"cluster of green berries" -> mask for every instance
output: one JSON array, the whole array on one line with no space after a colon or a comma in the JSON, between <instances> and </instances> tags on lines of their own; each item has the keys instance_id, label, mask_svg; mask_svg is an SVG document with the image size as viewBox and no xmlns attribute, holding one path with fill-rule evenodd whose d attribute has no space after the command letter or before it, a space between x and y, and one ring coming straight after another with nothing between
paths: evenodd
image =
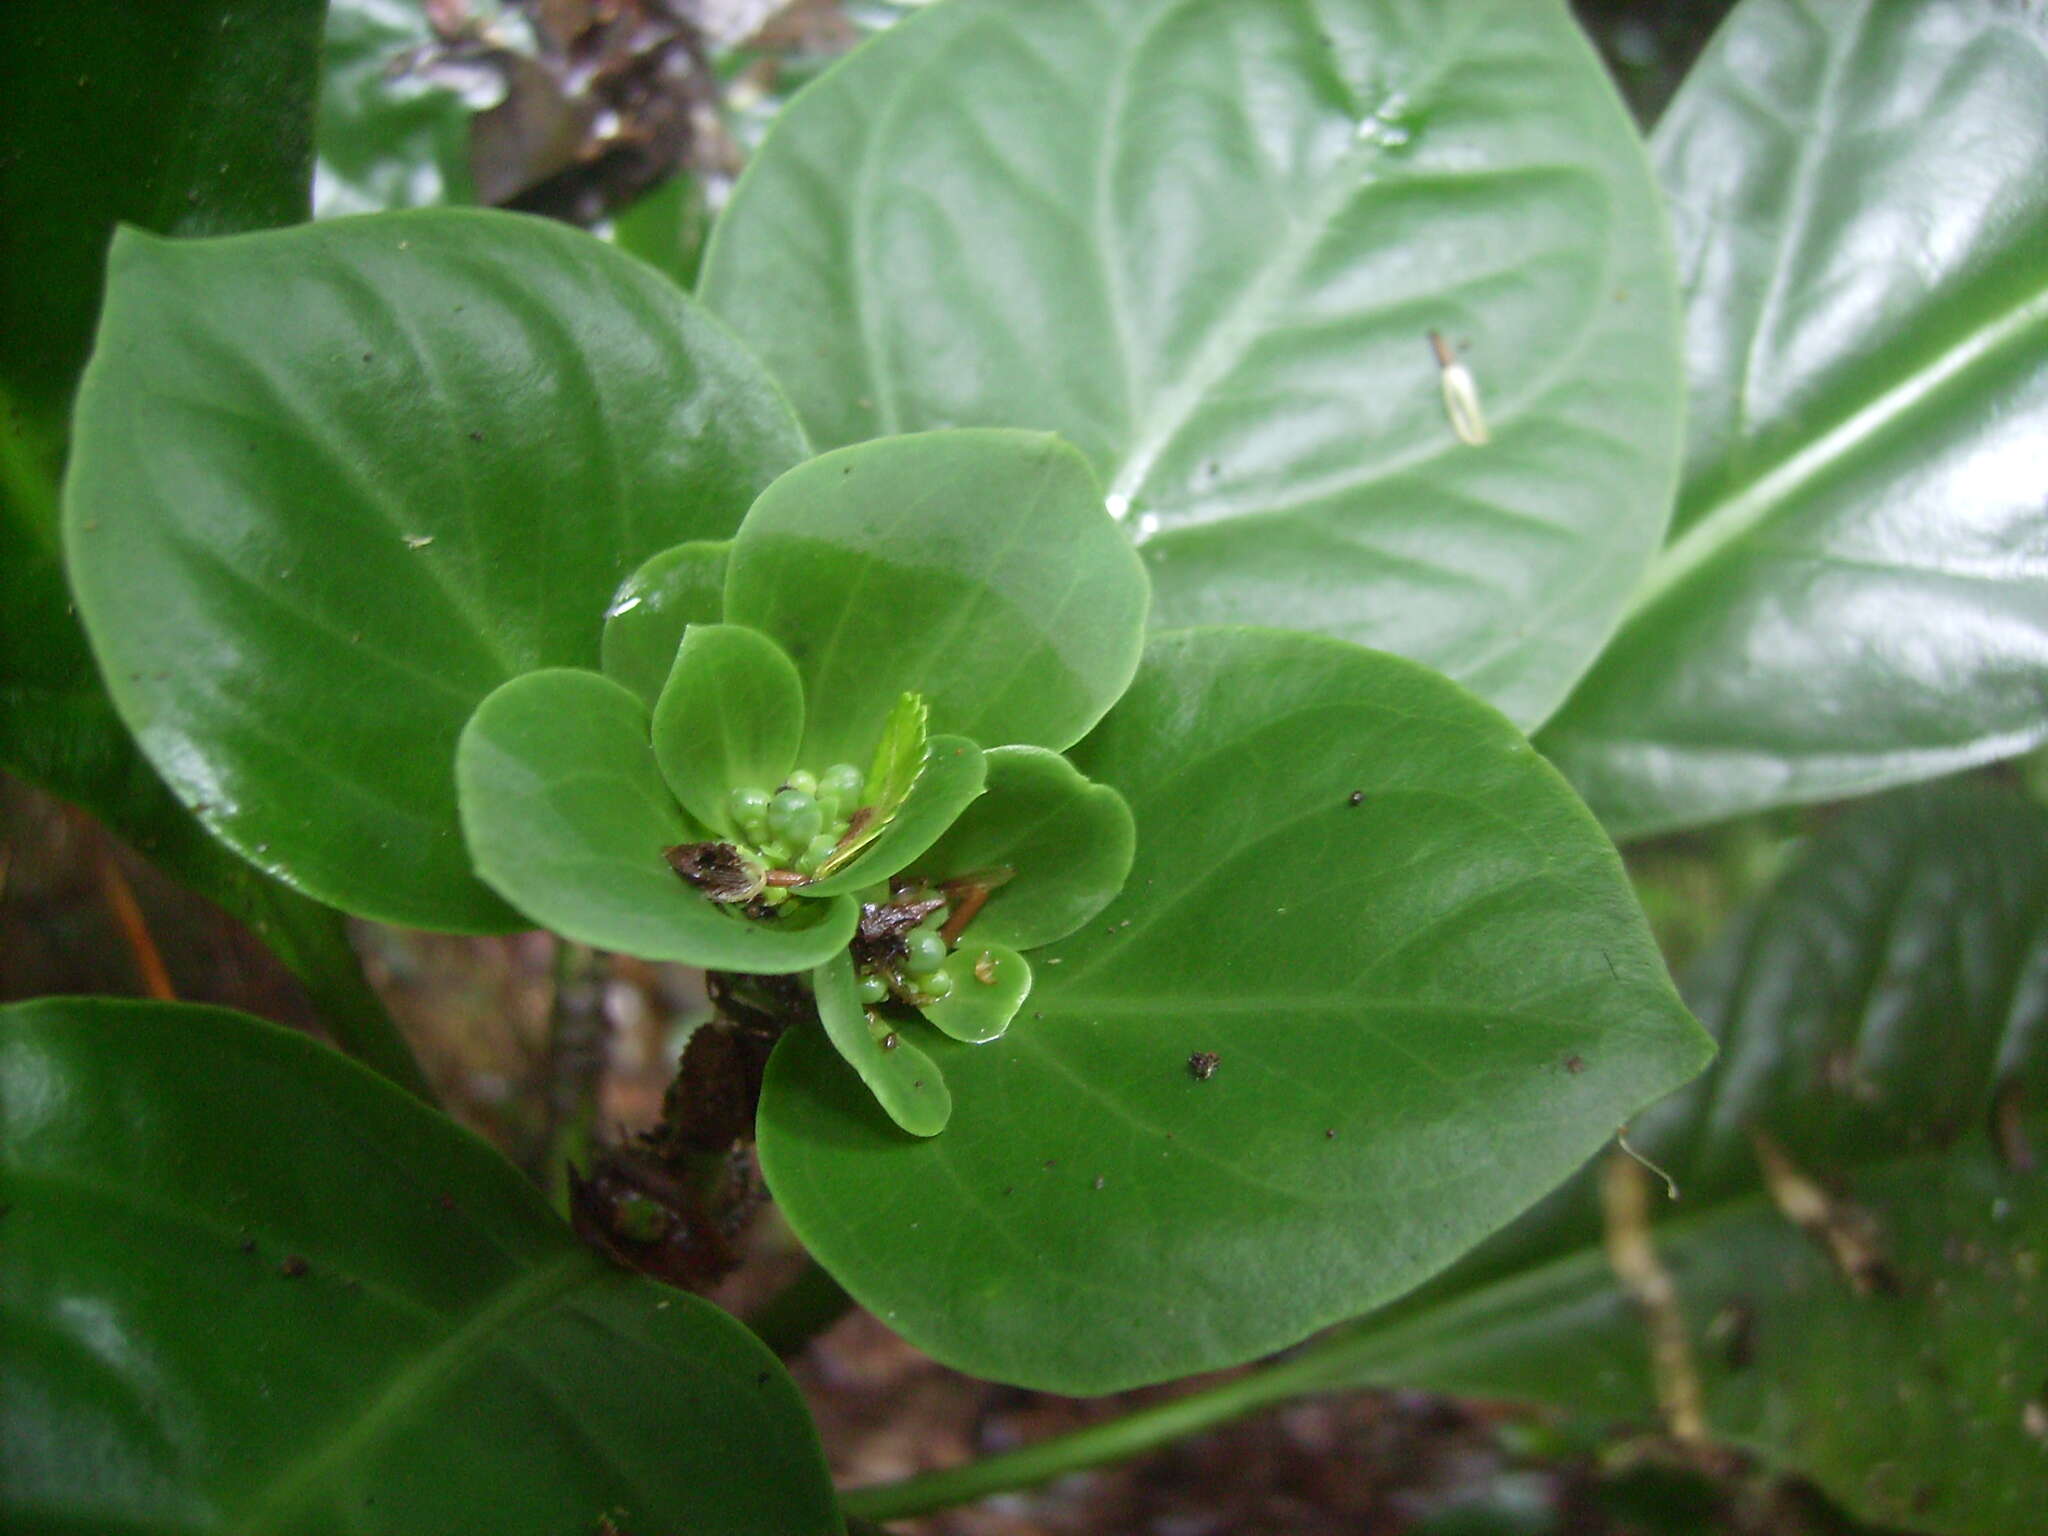
<instances>
[{"instance_id":1,"label":"cluster of green berries","mask_svg":"<svg viewBox=\"0 0 2048 1536\"><path fill-rule=\"evenodd\" d=\"M752 786L731 790L728 803L734 821L767 864L813 877L820 873L846 837L866 786L861 769L841 762L816 775L798 769L773 793ZM762 895L772 903L787 893L773 886Z\"/></svg>"},{"instance_id":2,"label":"cluster of green berries","mask_svg":"<svg viewBox=\"0 0 2048 1536\"><path fill-rule=\"evenodd\" d=\"M893 976L887 968L865 969L857 976L857 994L864 1005L875 1006L893 997L914 1004L932 1003L951 995L955 982L946 965L951 952L941 931L947 919L947 909L941 908L903 936L904 955L894 963Z\"/></svg>"}]
</instances>

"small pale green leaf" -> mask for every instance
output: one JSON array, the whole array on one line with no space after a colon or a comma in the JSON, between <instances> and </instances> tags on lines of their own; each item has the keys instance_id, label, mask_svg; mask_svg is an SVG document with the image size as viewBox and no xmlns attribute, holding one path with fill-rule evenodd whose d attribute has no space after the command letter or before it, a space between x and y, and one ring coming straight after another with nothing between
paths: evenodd
<instances>
[{"instance_id":1,"label":"small pale green leaf","mask_svg":"<svg viewBox=\"0 0 2048 1536\"><path fill-rule=\"evenodd\" d=\"M676 799L700 824L730 839L742 835L729 816L728 795L734 788L749 787L773 793L794 766L803 726L803 686L790 659L766 636L740 625L692 625L686 632L668 680L652 713L652 743L661 770Z\"/></svg>"},{"instance_id":2,"label":"small pale green leaf","mask_svg":"<svg viewBox=\"0 0 2048 1536\"><path fill-rule=\"evenodd\" d=\"M54 999L0 1010L6 1245L0 1280L7 1476L0 1480L0 1526L9 1531L406 1536L425 1531L551 1536L595 1531L603 1514L621 1531L828 1536L841 1527L820 1449L797 1391L769 1352L718 1308L608 1265L575 1240L523 1176L475 1137L307 1037L216 1008Z\"/></svg>"},{"instance_id":3,"label":"small pale green leaf","mask_svg":"<svg viewBox=\"0 0 2048 1536\"><path fill-rule=\"evenodd\" d=\"M1635 596L1625 626L1541 741L1613 831L1631 836L1906 782L2024 751L2048 736L2048 545L2043 535L2042 469L2048 412L2048 9L1956 1L1863 4L1745 0L1714 38L1656 131L1653 147L1677 226L1687 297L1690 442L1672 540Z\"/></svg>"},{"instance_id":4,"label":"small pale green leaf","mask_svg":"<svg viewBox=\"0 0 2048 1536\"><path fill-rule=\"evenodd\" d=\"M982 792L985 774L985 755L971 742L956 736L935 736L926 744L922 766L907 795L887 822L846 864L828 869L824 877L801 889L810 896L856 891L887 878L915 862Z\"/></svg>"},{"instance_id":5,"label":"small pale green leaf","mask_svg":"<svg viewBox=\"0 0 2048 1536\"><path fill-rule=\"evenodd\" d=\"M805 762L864 761L874 750L880 725L905 690L924 696L932 729L991 745L1024 742L1062 749L1083 734L1123 691L1138 661L1148 598L1144 569L1107 514L1088 466L1072 449L1047 435L976 429L888 439L816 457L779 478L750 509L733 544L724 617L763 630L788 650L803 676L808 705Z\"/></svg>"},{"instance_id":6,"label":"small pale green leaf","mask_svg":"<svg viewBox=\"0 0 2048 1536\"><path fill-rule=\"evenodd\" d=\"M988 752L987 791L915 865L932 882L987 869L1011 871L1012 878L998 887L967 930L968 936L1025 950L1068 936L1103 909L1122 886L1134 856L1134 829L1129 808L1114 788L1090 782L1060 755L1034 747L1001 747Z\"/></svg>"},{"instance_id":7,"label":"small pale green leaf","mask_svg":"<svg viewBox=\"0 0 2048 1536\"><path fill-rule=\"evenodd\" d=\"M1688 975L1685 992L1723 1047L1710 1072L1639 1120L1630 1139L1677 1177L1684 1198L1661 1208L1650 1234L1672 1280L1709 1431L1807 1475L1868 1521L1949 1536L1999 1536L2030 1527L2039 1507L2044 1451L2033 1425L2043 1381L2020 1342L2039 1339L2048 1301L2048 1190L2027 1166L2048 1144L2048 816L2013 793L1970 783L1920 787L1857 807L1817 838L1771 893L1741 913ZM1575 1410L1653 1423L1659 1394L1641 1314L1615 1285L1591 1177L1568 1186L1421 1296L1328 1346L1328 1385L1387 1383L1561 1402ZM1755 1133L1767 1134L1882 1269L1857 1278L1772 1203L1757 1155Z\"/></svg>"},{"instance_id":8,"label":"small pale green leaf","mask_svg":"<svg viewBox=\"0 0 2048 1536\"><path fill-rule=\"evenodd\" d=\"M1612 846L1566 785L1503 717L1449 681L1410 662L1299 632L1198 630L1157 637L1131 690L1074 753L1078 767L1123 794L1137 823L1136 860L1121 893L1092 923L1031 956L1033 991L1014 1027L994 1044L929 1043L956 1105L945 1135L915 1144L902 1136L816 1036L792 1030L771 1061L759 1115L760 1157L779 1205L807 1247L857 1299L932 1355L972 1374L1068 1393L1099 1392L1231 1365L1283 1347L1412 1288L1516 1215L1578 1166L1623 1120L1700 1068L1709 1046L1673 991ZM1189 1069L1201 1051L1220 1058L1207 1079Z\"/></svg>"},{"instance_id":9,"label":"small pale green leaf","mask_svg":"<svg viewBox=\"0 0 2048 1536\"><path fill-rule=\"evenodd\" d=\"M1032 974L1026 961L1012 949L992 941L977 940L971 937L963 941L946 967L955 985L947 996L918 1008L925 1019L955 1041L978 1044L994 1041L1004 1034L1032 989Z\"/></svg>"},{"instance_id":10,"label":"small pale green leaf","mask_svg":"<svg viewBox=\"0 0 2048 1536\"><path fill-rule=\"evenodd\" d=\"M594 673L555 668L522 676L494 691L462 733L456 767L465 833L480 876L530 919L578 941L648 959L764 974L804 971L845 948L853 936L858 908L846 898L786 903L774 920L753 920L708 899L679 878L663 858L665 848L704 837L675 803L649 744L646 707L621 685Z\"/></svg>"},{"instance_id":11,"label":"small pale green leaf","mask_svg":"<svg viewBox=\"0 0 2048 1536\"><path fill-rule=\"evenodd\" d=\"M879 814L889 814L903 802L925 764L930 710L921 694L907 692L899 696L888 715L871 761L867 778L869 795Z\"/></svg>"},{"instance_id":12,"label":"small pale green leaf","mask_svg":"<svg viewBox=\"0 0 2048 1536\"><path fill-rule=\"evenodd\" d=\"M376 215L212 241L162 242L126 232L116 243L98 347L81 390L65 509L66 554L78 604L116 706L174 792L240 854L314 896L363 915L446 929L506 928L518 920L472 873L457 823L452 763L462 725L493 687L540 666L598 664L601 616L623 578L651 554L686 539L728 536L758 490L801 452L801 438L776 389L726 334L656 274L592 237L540 220L471 209Z\"/></svg>"},{"instance_id":13,"label":"small pale green leaf","mask_svg":"<svg viewBox=\"0 0 2048 1536\"><path fill-rule=\"evenodd\" d=\"M1414 656L1468 684L1527 726L1547 717L1600 650L1662 538L1677 467L1682 409L1675 281L1659 198L1637 133L1563 0L1127 0L1049 5L1042 0L945 0L867 44L792 101L752 161L715 227L700 284L706 301L764 356L821 448L945 425L1049 428L1084 453L1152 573L1156 625L1260 623L1323 631ZM1461 443L1447 414L1432 328L1474 381L1490 442ZM940 716L987 746L1040 737L992 735Z\"/></svg>"},{"instance_id":14,"label":"small pale green leaf","mask_svg":"<svg viewBox=\"0 0 2048 1536\"><path fill-rule=\"evenodd\" d=\"M669 676L685 630L690 624L716 624L722 620L728 540L688 542L653 556L624 580L606 611L601 644L602 671L638 694L652 708Z\"/></svg>"},{"instance_id":15,"label":"small pale green leaf","mask_svg":"<svg viewBox=\"0 0 2048 1536\"><path fill-rule=\"evenodd\" d=\"M946 1127L951 1111L951 1098L939 1066L911 1040L908 1024L892 1024L882 1029L872 1023L856 992L852 961L842 953L813 970L811 977L823 1032L838 1057L827 1069L840 1078L850 1066L896 1128L920 1138L934 1137ZM809 1036L813 1033L800 1027L788 1034Z\"/></svg>"}]
</instances>

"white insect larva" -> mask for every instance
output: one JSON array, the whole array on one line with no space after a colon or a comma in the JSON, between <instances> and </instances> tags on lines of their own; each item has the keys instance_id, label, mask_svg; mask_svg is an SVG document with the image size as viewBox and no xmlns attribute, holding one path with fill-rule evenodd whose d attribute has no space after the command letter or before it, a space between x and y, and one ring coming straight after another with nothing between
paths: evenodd
<instances>
[{"instance_id":1,"label":"white insect larva","mask_svg":"<svg viewBox=\"0 0 2048 1536\"><path fill-rule=\"evenodd\" d=\"M1471 446L1485 445L1490 439L1473 376L1441 334L1431 329L1428 336L1440 370L1444 406L1454 432L1460 441Z\"/></svg>"}]
</instances>

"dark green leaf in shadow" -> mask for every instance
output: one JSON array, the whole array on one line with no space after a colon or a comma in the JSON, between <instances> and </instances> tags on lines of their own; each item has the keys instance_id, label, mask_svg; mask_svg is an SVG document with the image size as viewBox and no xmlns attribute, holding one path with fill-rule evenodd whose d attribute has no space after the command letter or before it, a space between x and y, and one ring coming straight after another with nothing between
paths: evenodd
<instances>
[{"instance_id":1,"label":"dark green leaf in shadow","mask_svg":"<svg viewBox=\"0 0 2048 1536\"><path fill-rule=\"evenodd\" d=\"M1003 1036L1031 991L1033 978L1026 960L1003 944L971 938L964 940L946 967L954 983L948 996L918 1006L923 1017L948 1037L968 1044L986 1044Z\"/></svg>"},{"instance_id":2,"label":"dark green leaf in shadow","mask_svg":"<svg viewBox=\"0 0 2048 1536\"><path fill-rule=\"evenodd\" d=\"M605 612L601 643L602 671L638 694L652 708L669 676L685 631L690 624L716 624L722 620L728 541L688 542L653 556L624 580Z\"/></svg>"},{"instance_id":3,"label":"dark green leaf in shadow","mask_svg":"<svg viewBox=\"0 0 2048 1536\"><path fill-rule=\"evenodd\" d=\"M1066 937L1099 912L1123 885L1134 855L1134 830L1129 808L1114 788L1090 782L1058 754L1034 747L1000 747L987 753L987 791L915 865L934 882L984 871L1008 871L1011 877L997 886L966 932L972 938L1024 950Z\"/></svg>"},{"instance_id":4,"label":"dark green leaf in shadow","mask_svg":"<svg viewBox=\"0 0 2048 1536\"><path fill-rule=\"evenodd\" d=\"M517 920L471 873L457 825L451 764L462 723L493 687L536 666L597 664L600 617L622 579L654 549L730 532L755 492L802 450L776 389L724 334L659 277L591 237L537 220L476 210L388 214L209 242L117 241L99 349L82 388L66 503L67 552L77 599L118 708L174 791L240 854L312 895L365 916L448 929L504 928Z\"/></svg>"},{"instance_id":5,"label":"dark green leaf in shadow","mask_svg":"<svg viewBox=\"0 0 2048 1536\"><path fill-rule=\"evenodd\" d=\"M2048 1143L2048 817L2015 794L1955 783L1906 791L1855 809L1819 838L1770 895L1741 914L1689 975L1685 993L1722 1044L1719 1060L1693 1085L1644 1117L1630 1138L1678 1178L1684 1197L1650 1232L1671 1279L1710 1431L1810 1476L1863 1518L1920 1531L1996 1536L2027 1527L2038 1507L2043 1451L2035 1431L2044 1374L2020 1341L2039 1338L2048 1296L2048 1196L2032 1167ZM1618 1287L1604 1254L1591 1175L1579 1179L1422 1296L1330 1347L1330 1385L1382 1382L1570 1403L1575 1409L1647 1422L1657 1413L1657 1387L1640 1312ZM1826 1202L1851 1247L1837 1250L1787 1220L1768 1195L1754 1137L1761 1131Z\"/></svg>"},{"instance_id":6,"label":"dark green leaf in shadow","mask_svg":"<svg viewBox=\"0 0 2048 1536\"><path fill-rule=\"evenodd\" d=\"M599 674L559 669L526 674L493 692L462 734L457 762L464 830L480 876L532 920L580 942L649 959L763 974L800 972L843 950L853 936L858 909L848 898L788 903L774 919L753 920L708 899L676 874L663 857L665 848L703 837L673 800L648 741L648 711L629 691Z\"/></svg>"},{"instance_id":7,"label":"dark green leaf in shadow","mask_svg":"<svg viewBox=\"0 0 2048 1536\"><path fill-rule=\"evenodd\" d=\"M816 1064L842 1083L849 1065L872 1098L869 1109L878 1104L896 1128L920 1139L936 1136L947 1126L952 1102L940 1068L911 1039L909 1022L876 1023L870 1017L857 996L854 968L844 953L822 964L811 975L818 1011L829 1048L816 1041L813 1032L801 1028L790 1031L817 1044Z\"/></svg>"},{"instance_id":8,"label":"dark green leaf in shadow","mask_svg":"<svg viewBox=\"0 0 2048 1536\"><path fill-rule=\"evenodd\" d=\"M888 31L802 93L771 130L713 231L700 289L783 381L820 447L945 425L1053 429L1086 455L1153 574L1156 624L1264 623L1324 631L1426 660L1532 727L1555 708L1604 643L1662 537L1677 468L1681 407L1677 302L1662 208L1639 139L1599 62L1560 1L1144 0L1049 6L1038 0L949 0ZM1491 441L1469 447L1448 420L1432 329L1474 377ZM992 747L1011 738L945 720Z\"/></svg>"},{"instance_id":9,"label":"dark green leaf in shadow","mask_svg":"<svg viewBox=\"0 0 2048 1536\"><path fill-rule=\"evenodd\" d=\"M1021 742L1063 749L1098 720L1130 680L1142 643L1148 586L1141 565L1106 513L1088 467L1072 449L1045 434L961 430L885 440L815 458L779 478L750 509L732 547L724 618L767 632L794 658L802 675L809 712L803 756L806 763L866 762L888 713L906 689L925 697L932 729L992 745Z\"/></svg>"},{"instance_id":10,"label":"dark green leaf in shadow","mask_svg":"<svg viewBox=\"0 0 2048 1536\"><path fill-rule=\"evenodd\" d=\"M2025 750L2048 733L2048 544L2042 539L2041 457L2048 430L2048 176L2048 15L2039 8L1956 3L1809 6L1789 0L1746 0L1716 37L1659 126L1652 145L1674 214L1688 293L1690 441L1674 536L1634 599L1627 624L1541 742L1614 831L1634 835L1909 781Z\"/></svg>"},{"instance_id":11,"label":"dark green leaf in shadow","mask_svg":"<svg viewBox=\"0 0 2048 1536\"><path fill-rule=\"evenodd\" d=\"M469 158L471 116L503 94L487 65L470 67L480 93L473 102L449 79L432 77L418 66L439 43L424 6L387 0L329 0L322 52L322 77L315 140L314 212L319 218L475 201Z\"/></svg>"},{"instance_id":12,"label":"dark green leaf in shadow","mask_svg":"<svg viewBox=\"0 0 2048 1536\"><path fill-rule=\"evenodd\" d=\"M148 768L105 696L60 563L58 489L73 391L90 348L114 226L122 221L170 234L209 234L292 222L305 217L321 6L314 0L211 0L138 8L121 0L81 0L65 6L0 5L0 338L0 651L0 763L102 817L142 851L246 917L272 896L195 825Z\"/></svg>"},{"instance_id":13,"label":"dark green leaf in shadow","mask_svg":"<svg viewBox=\"0 0 2048 1536\"><path fill-rule=\"evenodd\" d=\"M819 1040L793 1031L772 1060L759 1117L762 1164L781 1207L807 1246L857 1299L936 1357L973 1374L1065 1392L1094 1392L1226 1366L1279 1348L1409 1289L1525 1208L1610 1137L1616 1124L1699 1069L1708 1045L1673 993L1612 847L1567 787L1504 719L1456 686L1412 663L1319 637L1268 631L1189 631L1156 639L1135 684L1075 754L1080 769L1123 794L1137 822L1137 858L1121 894L1086 928L1032 956L1033 993L1010 1031L991 1045L930 1042L956 1106L945 1135L914 1144L900 1136ZM1190 1068L1196 1052L1217 1057L1206 1078Z\"/></svg>"},{"instance_id":14,"label":"dark green leaf in shadow","mask_svg":"<svg viewBox=\"0 0 2048 1536\"><path fill-rule=\"evenodd\" d=\"M661 771L677 800L700 824L729 839L744 836L731 815L729 799L732 789L753 788L772 795L795 765L805 717L802 684L790 659L766 635L739 625L701 624L688 628L652 715L652 743Z\"/></svg>"},{"instance_id":15,"label":"dark green leaf in shadow","mask_svg":"<svg viewBox=\"0 0 2048 1536\"><path fill-rule=\"evenodd\" d=\"M877 834L845 866L829 868L823 878L802 889L807 896L852 892L887 879L916 861L982 792L985 772L985 755L964 737L934 735L925 745L923 763L906 796Z\"/></svg>"},{"instance_id":16,"label":"dark green leaf in shadow","mask_svg":"<svg viewBox=\"0 0 2048 1536\"><path fill-rule=\"evenodd\" d=\"M610 1267L576 1242L523 1177L475 1137L309 1039L221 1009L62 999L0 1009L0 1103L5 1105L6 1257L0 1280L9 1476L0 1481L0 1524L11 1531L388 1533L489 1531L499 1536L550 1536L593 1530L600 1514L633 1531L836 1533L840 1526L821 1454L798 1394L769 1352L708 1303Z\"/></svg>"}]
</instances>

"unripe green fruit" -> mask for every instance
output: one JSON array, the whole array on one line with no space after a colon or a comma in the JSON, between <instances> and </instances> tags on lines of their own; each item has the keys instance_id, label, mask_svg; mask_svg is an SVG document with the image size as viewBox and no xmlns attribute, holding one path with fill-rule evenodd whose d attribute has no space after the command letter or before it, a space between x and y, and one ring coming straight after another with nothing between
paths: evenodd
<instances>
[{"instance_id":1,"label":"unripe green fruit","mask_svg":"<svg viewBox=\"0 0 2048 1536\"><path fill-rule=\"evenodd\" d=\"M879 1004L889 996L889 986L882 976L871 973L863 973L857 979L856 987L857 995L863 1005L872 1005Z\"/></svg>"},{"instance_id":2,"label":"unripe green fruit","mask_svg":"<svg viewBox=\"0 0 2048 1536\"><path fill-rule=\"evenodd\" d=\"M954 990L954 981L949 971L943 967L926 975L913 978L925 1000L934 1001L947 997Z\"/></svg>"},{"instance_id":3,"label":"unripe green fruit","mask_svg":"<svg viewBox=\"0 0 2048 1536\"><path fill-rule=\"evenodd\" d=\"M728 811L739 829L752 841L759 841L766 837L767 812L771 799L765 790L755 787L739 787L730 791L728 798Z\"/></svg>"},{"instance_id":4,"label":"unripe green fruit","mask_svg":"<svg viewBox=\"0 0 2048 1536\"><path fill-rule=\"evenodd\" d=\"M920 929L912 932L905 939L907 954L903 967L914 977L923 977L937 972L946 960L948 951L943 939L934 933Z\"/></svg>"},{"instance_id":5,"label":"unripe green fruit","mask_svg":"<svg viewBox=\"0 0 2048 1536\"><path fill-rule=\"evenodd\" d=\"M816 875L831 857L837 846L837 837L827 831L815 837L799 857L797 867L804 874Z\"/></svg>"},{"instance_id":6,"label":"unripe green fruit","mask_svg":"<svg viewBox=\"0 0 2048 1536\"><path fill-rule=\"evenodd\" d=\"M790 773L785 781L784 787L800 792L806 795L815 796L819 787L819 782L815 776L804 770L795 770Z\"/></svg>"},{"instance_id":7,"label":"unripe green fruit","mask_svg":"<svg viewBox=\"0 0 2048 1536\"><path fill-rule=\"evenodd\" d=\"M823 831L824 817L813 796L807 791L795 788L783 788L770 800L767 815L769 828L775 839L789 849L804 849Z\"/></svg>"}]
</instances>

